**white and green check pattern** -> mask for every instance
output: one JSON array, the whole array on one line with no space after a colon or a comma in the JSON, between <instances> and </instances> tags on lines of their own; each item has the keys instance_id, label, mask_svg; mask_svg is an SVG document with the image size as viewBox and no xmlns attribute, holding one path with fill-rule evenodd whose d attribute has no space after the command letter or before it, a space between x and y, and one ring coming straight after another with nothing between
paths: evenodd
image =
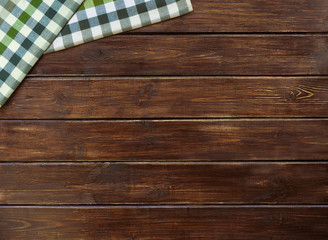
<instances>
[{"instance_id":1,"label":"white and green check pattern","mask_svg":"<svg viewBox=\"0 0 328 240\"><path fill-rule=\"evenodd\" d=\"M18 86L27 74L65 25L84 0L1 0L0 9L0 99L0 107L2 106Z\"/></svg>"},{"instance_id":2,"label":"white and green check pattern","mask_svg":"<svg viewBox=\"0 0 328 240\"><path fill-rule=\"evenodd\" d=\"M91 4L96 0L86 0L83 5L87 5L87 7L81 8L70 20L46 52L47 53L61 50L98 39L105 37L145 26L173 18L183 15L192 11L192 6L190 0L120 0L110 1L98 0L106 3L100 4Z\"/></svg>"},{"instance_id":3,"label":"white and green check pattern","mask_svg":"<svg viewBox=\"0 0 328 240\"><path fill-rule=\"evenodd\" d=\"M0 0L0 107L4 104L38 60L43 54L61 50L104 37L145 26L162 21L177 17L192 11L192 6L189 0L71 0Z\"/></svg>"}]
</instances>

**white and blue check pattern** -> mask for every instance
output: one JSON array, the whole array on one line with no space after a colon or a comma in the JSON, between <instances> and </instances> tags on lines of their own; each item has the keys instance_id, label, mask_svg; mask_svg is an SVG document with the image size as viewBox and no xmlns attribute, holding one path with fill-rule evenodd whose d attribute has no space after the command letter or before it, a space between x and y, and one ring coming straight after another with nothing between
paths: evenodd
<instances>
[{"instance_id":1,"label":"white and blue check pattern","mask_svg":"<svg viewBox=\"0 0 328 240\"><path fill-rule=\"evenodd\" d=\"M190 0L117 0L112 2L107 3L80 11L76 13L64 28L46 52L47 53L58 51L108 36L135 29L166 20L181 16L192 11L192 6Z\"/></svg>"}]
</instances>

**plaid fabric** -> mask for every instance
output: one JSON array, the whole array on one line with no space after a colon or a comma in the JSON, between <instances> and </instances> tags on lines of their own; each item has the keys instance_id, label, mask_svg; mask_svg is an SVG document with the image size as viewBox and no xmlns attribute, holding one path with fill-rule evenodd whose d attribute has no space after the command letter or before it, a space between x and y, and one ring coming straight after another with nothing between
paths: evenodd
<instances>
[{"instance_id":1,"label":"plaid fabric","mask_svg":"<svg viewBox=\"0 0 328 240\"><path fill-rule=\"evenodd\" d=\"M0 26L3 23L5 18L9 16L10 13L18 2L20 1L18 0L3 0L0 4Z\"/></svg>"},{"instance_id":2,"label":"plaid fabric","mask_svg":"<svg viewBox=\"0 0 328 240\"><path fill-rule=\"evenodd\" d=\"M190 0L87 0L82 4L83 0L0 0L0 107L4 104L38 60L42 54L57 51L111 35L145 26L162 21L180 16L192 11ZM69 19L71 20L65 25Z\"/></svg>"},{"instance_id":3,"label":"plaid fabric","mask_svg":"<svg viewBox=\"0 0 328 240\"><path fill-rule=\"evenodd\" d=\"M1 0L0 9L0 99L0 107L3 105L27 74L65 25L69 19L79 7L83 0Z\"/></svg>"},{"instance_id":4,"label":"plaid fabric","mask_svg":"<svg viewBox=\"0 0 328 240\"><path fill-rule=\"evenodd\" d=\"M107 2L103 0L86 0L82 7L79 10L70 20L46 52L47 53L61 50L111 35L138 28L162 21L177 17L192 11L192 6L190 0L117 0L115 1L107 0Z\"/></svg>"},{"instance_id":5,"label":"plaid fabric","mask_svg":"<svg viewBox=\"0 0 328 240\"><path fill-rule=\"evenodd\" d=\"M84 10L88 8L91 8L97 6L102 5L109 2L116 1L114 0L86 0L81 6L78 10L79 11Z\"/></svg>"}]
</instances>

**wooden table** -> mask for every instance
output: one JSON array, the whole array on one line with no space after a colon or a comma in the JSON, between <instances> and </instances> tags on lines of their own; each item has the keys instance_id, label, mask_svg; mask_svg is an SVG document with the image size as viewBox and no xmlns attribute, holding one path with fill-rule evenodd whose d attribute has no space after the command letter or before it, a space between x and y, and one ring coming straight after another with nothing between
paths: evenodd
<instances>
[{"instance_id":1,"label":"wooden table","mask_svg":"<svg viewBox=\"0 0 328 240\"><path fill-rule=\"evenodd\" d=\"M0 240L87 239L280 239L328 239L328 34L328 0L267 0L221 1L193 0L194 12L186 16L132 32L103 39L68 50L44 56L14 95L0 111Z\"/></svg>"}]
</instances>

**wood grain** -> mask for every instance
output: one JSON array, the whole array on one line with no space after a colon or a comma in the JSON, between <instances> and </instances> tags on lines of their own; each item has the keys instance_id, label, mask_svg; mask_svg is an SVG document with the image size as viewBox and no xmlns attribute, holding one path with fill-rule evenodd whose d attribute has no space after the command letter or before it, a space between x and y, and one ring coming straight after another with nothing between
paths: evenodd
<instances>
[{"instance_id":1,"label":"wood grain","mask_svg":"<svg viewBox=\"0 0 328 240\"><path fill-rule=\"evenodd\" d=\"M162 239L224 239L319 240L328 239L328 117L328 0L219 0L193 0L194 12L180 18L100 40L61 52L43 56L19 89L0 112L0 240L17 240Z\"/></svg>"},{"instance_id":2,"label":"wood grain","mask_svg":"<svg viewBox=\"0 0 328 240\"><path fill-rule=\"evenodd\" d=\"M327 16L328 2L325 0L277 0L273 1L263 0L246 0L242 1L222 0L218 1L204 0L192 0L194 12L173 20L164 22L140 29L133 32L159 32L172 33L197 32L201 33L214 32L302 32L328 32L328 20Z\"/></svg>"},{"instance_id":3,"label":"wood grain","mask_svg":"<svg viewBox=\"0 0 328 240\"><path fill-rule=\"evenodd\" d=\"M75 119L81 118L85 119L108 118L182 118L207 117L328 117L328 77L322 77L188 77L159 77L137 78L80 77L52 78L29 78L25 80L20 88L4 107L0 108L0 119L42 119L49 118L62 119L66 118Z\"/></svg>"},{"instance_id":4,"label":"wood grain","mask_svg":"<svg viewBox=\"0 0 328 240\"><path fill-rule=\"evenodd\" d=\"M328 182L327 178L328 168L327 163L284 163L200 163L107 163L45 164L0 164L0 204L39 204L43 205L62 204L193 204L307 204L328 204Z\"/></svg>"},{"instance_id":5,"label":"wood grain","mask_svg":"<svg viewBox=\"0 0 328 240\"><path fill-rule=\"evenodd\" d=\"M183 120L175 121L165 120L151 121L143 120L121 121L42 121L38 120L22 121L0 121L0 161L68 161L72 160L79 161L163 161L168 160L177 161L188 161L203 160L207 161L226 160L323 160L328 158L328 120L322 119L284 119L280 120L264 119L241 119L237 120Z\"/></svg>"},{"instance_id":6,"label":"wood grain","mask_svg":"<svg viewBox=\"0 0 328 240\"><path fill-rule=\"evenodd\" d=\"M163 35L114 36L96 41L60 52L43 56L30 73L37 75L92 75L131 76L160 75L164 76L171 75L313 75L328 74L328 36L323 35L219 35L175 35L171 36Z\"/></svg>"},{"instance_id":7,"label":"wood grain","mask_svg":"<svg viewBox=\"0 0 328 240\"><path fill-rule=\"evenodd\" d=\"M246 207L219 207L215 206L189 207L178 206L168 207L137 207L133 206L123 207L77 207L73 208L53 207L0 207L1 220L0 225L1 239L11 240L22 239L38 240L43 239L67 239L71 240L84 239L184 239L241 239L245 240L264 239L297 239L301 240L316 239L320 240L328 238L328 207L256 207L250 208Z\"/></svg>"}]
</instances>

